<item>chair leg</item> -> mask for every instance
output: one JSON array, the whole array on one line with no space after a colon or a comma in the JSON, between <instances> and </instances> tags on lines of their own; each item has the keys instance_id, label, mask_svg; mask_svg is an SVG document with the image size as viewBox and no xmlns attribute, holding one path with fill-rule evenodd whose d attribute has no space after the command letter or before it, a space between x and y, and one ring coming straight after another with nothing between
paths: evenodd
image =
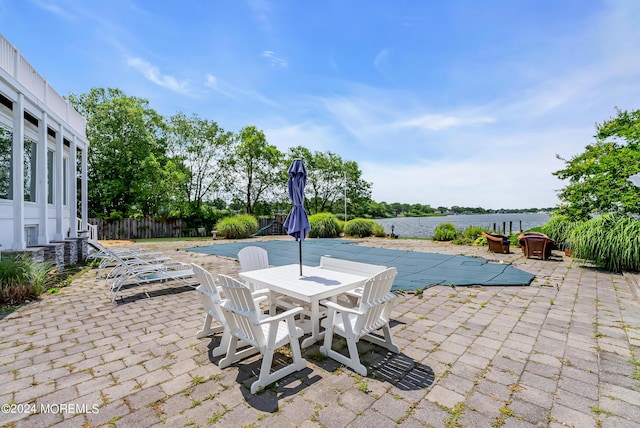
<instances>
[{"instance_id":1,"label":"chair leg","mask_svg":"<svg viewBox=\"0 0 640 428\"><path fill-rule=\"evenodd\" d=\"M223 331L223 327L219 326L211 328L212 320L213 322L213 317L209 314L207 314L203 325L202 329L197 333L196 338L202 338L207 337L220 332Z\"/></svg>"},{"instance_id":2,"label":"chair leg","mask_svg":"<svg viewBox=\"0 0 640 428\"><path fill-rule=\"evenodd\" d=\"M361 337L371 343L378 345L387 349L395 353L399 353L400 351L399 347L394 343L389 326L387 325L382 328L384 336L384 340L376 336L369 334Z\"/></svg>"},{"instance_id":3,"label":"chair leg","mask_svg":"<svg viewBox=\"0 0 640 428\"><path fill-rule=\"evenodd\" d=\"M237 360L236 350L237 348L238 340L236 337L232 337L229 342L227 353L225 358L221 359L218 364L219 368L223 368L227 367Z\"/></svg>"}]
</instances>

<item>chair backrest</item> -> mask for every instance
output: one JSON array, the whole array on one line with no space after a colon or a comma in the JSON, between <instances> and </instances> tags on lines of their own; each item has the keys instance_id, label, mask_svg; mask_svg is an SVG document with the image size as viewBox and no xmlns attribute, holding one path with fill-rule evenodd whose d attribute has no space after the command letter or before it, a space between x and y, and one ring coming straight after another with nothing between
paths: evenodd
<instances>
[{"instance_id":1,"label":"chair backrest","mask_svg":"<svg viewBox=\"0 0 640 428\"><path fill-rule=\"evenodd\" d=\"M378 265L347 260L334 258L330 256L321 256L319 268L346 273L350 273L367 277L371 277L387 269L386 266Z\"/></svg>"},{"instance_id":2,"label":"chair backrest","mask_svg":"<svg viewBox=\"0 0 640 428\"><path fill-rule=\"evenodd\" d=\"M200 298L206 311L212 316L221 322L225 319L220 306L222 299L218 287L216 286L215 279L212 274L197 264L190 264L195 278L200 284L196 289L199 293Z\"/></svg>"},{"instance_id":3,"label":"chair backrest","mask_svg":"<svg viewBox=\"0 0 640 428\"><path fill-rule=\"evenodd\" d=\"M525 244L526 252L526 257L536 256L541 258L545 258L546 252L546 247L549 240L548 238L540 236L526 236L525 238L526 246Z\"/></svg>"},{"instance_id":4,"label":"chair backrest","mask_svg":"<svg viewBox=\"0 0 640 428\"><path fill-rule=\"evenodd\" d=\"M222 289L226 298L222 305L224 316L232 334L258 348L263 347L266 343L262 328L256 324L261 317L261 313L249 289L241 282L231 277L219 273L217 277L218 282Z\"/></svg>"},{"instance_id":5,"label":"chair backrest","mask_svg":"<svg viewBox=\"0 0 640 428\"><path fill-rule=\"evenodd\" d=\"M391 291L394 280L397 274L397 270L394 266L379 273L367 280L364 286L362 297L359 308L364 314L360 316L355 325L355 329L360 336L376 330L389 322L392 307L395 296Z\"/></svg>"},{"instance_id":6,"label":"chair backrest","mask_svg":"<svg viewBox=\"0 0 640 428\"><path fill-rule=\"evenodd\" d=\"M244 272L267 268L269 267L268 252L263 248L255 246L248 246L241 249L238 254L238 258L240 263L240 271Z\"/></svg>"}]
</instances>

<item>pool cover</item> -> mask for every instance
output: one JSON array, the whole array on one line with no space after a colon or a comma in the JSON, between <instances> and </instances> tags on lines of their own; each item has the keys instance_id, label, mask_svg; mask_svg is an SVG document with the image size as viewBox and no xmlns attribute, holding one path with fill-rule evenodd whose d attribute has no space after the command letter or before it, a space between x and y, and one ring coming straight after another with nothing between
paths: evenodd
<instances>
[{"instance_id":1,"label":"pool cover","mask_svg":"<svg viewBox=\"0 0 640 428\"><path fill-rule=\"evenodd\" d=\"M398 268L398 274L393 286L393 290L409 290L424 289L437 285L468 286L472 285L493 286L502 286L509 285L518 286L529 285L535 276L506 264L490 263L483 258L464 256L377 248L365 246L353 245L354 241L339 239L308 239L303 242L303 264L311 266L318 266L321 256L326 255L343 259ZM255 242L238 242L188 248L187 251L197 252L237 259L238 250L250 245L261 247L268 251L270 264L275 266L298 263L298 243L292 239Z\"/></svg>"}]
</instances>

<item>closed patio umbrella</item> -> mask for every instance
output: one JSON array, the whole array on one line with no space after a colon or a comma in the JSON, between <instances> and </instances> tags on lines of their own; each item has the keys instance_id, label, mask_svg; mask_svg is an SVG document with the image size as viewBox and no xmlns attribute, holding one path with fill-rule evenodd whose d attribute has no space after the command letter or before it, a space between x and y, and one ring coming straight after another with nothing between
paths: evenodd
<instances>
[{"instance_id":1,"label":"closed patio umbrella","mask_svg":"<svg viewBox=\"0 0 640 428\"><path fill-rule=\"evenodd\" d=\"M293 206L284 223L284 226L288 234L294 237L299 243L299 252L300 274L302 277L302 242L310 230L310 226L306 211L303 206L304 198L304 190L307 178L306 169L301 159L295 159L292 163L288 170L289 177L288 182L288 190Z\"/></svg>"}]
</instances>

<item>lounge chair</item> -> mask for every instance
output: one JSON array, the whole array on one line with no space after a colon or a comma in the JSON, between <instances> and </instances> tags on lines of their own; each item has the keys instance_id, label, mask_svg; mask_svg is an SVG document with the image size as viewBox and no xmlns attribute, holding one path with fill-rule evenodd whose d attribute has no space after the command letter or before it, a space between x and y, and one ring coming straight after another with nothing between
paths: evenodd
<instances>
[{"instance_id":1,"label":"lounge chair","mask_svg":"<svg viewBox=\"0 0 640 428\"><path fill-rule=\"evenodd\" d=\"M184 280L193 276L193 271L190 264L176 262L168 263L132 263L128 260L121 259L118 255L114 256L118 264L107 281L111 282L109 286L112 302L115 302L118 294L121 289L126 286L137 286L157 282L164 282L172 280Z\"/></svg>"},{"instance_id":2,"label":"lounge chair","mask_svg":"<svg viewBox=\"0 0 640 428\"><path fill-rule=\"evenodd\" d=\"M486 237L488 245L488 251L496 253L510 253L510 240L506 236L498 234L491 234L484 232L481 233Z\"/></svg>"}]
</instances>

